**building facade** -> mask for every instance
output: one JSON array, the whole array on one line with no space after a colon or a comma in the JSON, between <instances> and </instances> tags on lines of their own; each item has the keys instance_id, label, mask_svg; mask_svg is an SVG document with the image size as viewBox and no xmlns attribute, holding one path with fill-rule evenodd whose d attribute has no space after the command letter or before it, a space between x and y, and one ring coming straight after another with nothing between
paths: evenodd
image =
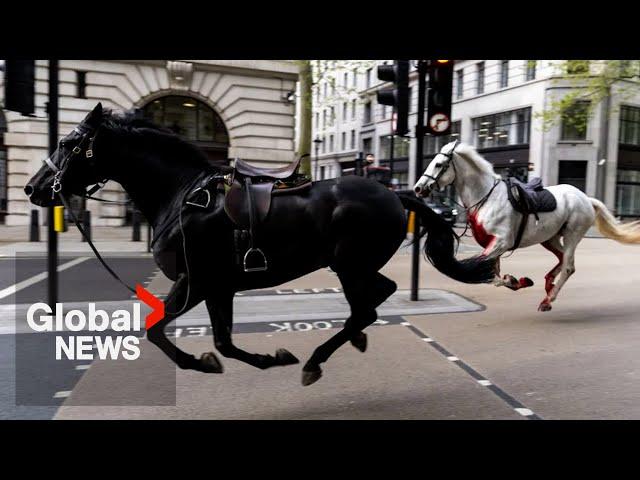
<instances>
[{"instance_id":1,"label":"building facade","mask_svg":"<svg viewBox=\"0 0 640 480\"><path fill-rule=\"evenodd\" d=\"M620 217L640 217L640 85L636 79L614 83L609 101L598 104L584 131L579 131L569 123L559 122L547 129L538 115L554 101L576 88L576 83L563 77L559 71L560 61L502 60L457 60L455 64L453 89L452 128L449 137L425 137L423 167L446 142L456 139L474 145L484 158L492 162L497 172L525 179L531 176L540 176L546 184L569 183L602 200ZM368 62L352 74L358 90L346 97L347 104L355 99L356 113L353 118L342 113L345 98L329 102L331 89L322 83L332 83L324 79L319 81L315 93L319 100L314 112L314 136L322 141L317 160L319 177L338 176L337 162L352 160L359 151L374 154L378 165L390 165L392 127L391 108L376 104L376 91L383 86L377 79L375 66ZM414 138L417 104L417 74L412 64L410 75L410 133L407 138L393 138L393 169L397 184L401 187L410 187L415 181L413 173L416 143ZM597 72L598 62L583 62L581 66ZM333 123L325 123L323 119L332 117L331 107L337 110ZM336 83L344 73L338 66L334 75ZM349 140L355 135L355 148Z\"/></svg>"},{"instance_id":2,"label":"building facade","mask_svg":"<svg viewBox=\"0 0 640 480\"><path fill-rule=\"evenodd\" d=\"M61 60L60 65L59 130L61 137L69 133L99 101L104 107L119 110L139 109L140 113L161 125L169 128L202 148L213 163L225 163L236 157L251 161L257 165L281 165L294 159L295 104L292 100L298 77L298 67L294 62L265 60L123 61ZM46 105L48 88L48 61L36 61L36 117L26 117L14 112L0 111L0 222L10 225L28 224L30 210L34 208L23 193L25 183L41 166L48 149ZM94 225L123 225L131 215L130 207L102 204L88 200L79 208L91 210ZM127 194L116 184L110 181L101 193L104 198L123 201ZM4 91L0 71L0 106Z\"/></svg>"}]
</instances>

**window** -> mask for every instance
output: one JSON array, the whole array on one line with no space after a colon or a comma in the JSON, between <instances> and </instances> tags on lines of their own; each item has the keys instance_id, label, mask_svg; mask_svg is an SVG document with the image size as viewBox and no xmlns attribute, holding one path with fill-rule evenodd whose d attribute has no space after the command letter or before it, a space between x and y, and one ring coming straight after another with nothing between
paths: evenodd
<instances>
[{"instance_id":1,"label":"window","mask_svg":"<svg viewBox=\"0 0 640 480\"><path fill-rule=\"evenodd\" d=\"M368 102L364 104L364 114L362 118L362 122L366 124L371 123L373 119L371 117L371 102Z\"/></svg>"},{"instance_id":2,"label":"window","mask_svg":"<svg viewBox=\"0 0 640 480\"><path fill-rule=\"evenodd\" d=\"M330 107L330 114L329 121L329 125L334 125L335 117L336 119L335 112L335 107Z\"/></svg>"},{"instance_id":3,"label":"window","mask_svg":"<svg viewBox=\"0 0 640 480\"><path fill-rule=\"evenodd\" d=\"M504 59L501 63L500 76L500 88L504 88L508 86L509 70L509 61Z\"/></svg>"},{"instance_id":4,"label":"window","mask_svg":"<svg viewBox=\"0 0 640 480\"><path fill-rule=\"evenodd\" d=\"M326 137L323 136L322 139L322 144L321 142L322 149L322 153L325 153L327 150L327 146Z\"/></svg>"},{"instance_id":5,"label":"window","mask_svg":"<svg viewBox=\"0 0 640 480\"><path fill-rule=\"evenodd\" d=\"M351 119L354 120L355 120L356 116L356 99L352 100L352 106L351 104L352 110Z\"/></svg>"},{"instance_id":6,"label":"window","mask_svg":"<svg viewBox=\"0 0 640 480\"><path fill-rule=\"evenodd\" d=\"M432 155L439 152L442 148L445 145L460 138L460 132L461 122L457 121L452 123L450 134L447 136L439 136L435 137L429 134L425 135L424 142L424 155Z\"/></svg>"},{"instance_id":7,"label":"window","mask_svg":"<svg viewBox=\"0 0 640 480\"><path fill-rule=\"evenodd\" d=\"M330 135L329 138L329 152L333 152L334 150L334 135Z\"/></svg>"},{"instance_id":8,"label":"window","mask_svg":"<svg viewBox=\"0 0 640 480\"><path fill-rule=\"evenodd\" d=\"M525 80L527 81L534 80L536 77L536 70L537 62L534 60L527 60L526 63L526 67Z\"/></svg>"},{"instance_id":9,"label":"window","mask_svg":"<svg viewBox=\"0 0 640 480\"><path fill-rule=\"evenodd\" d=\"M367 89L371 87L372 83L372 76L373 70L374 69L370 68L366 70L366 87Z\"/></svg>"},{"instance_id":10,"label":"window","mask_svg":"<svg viewBox=\"0 0 640 480\"><path fill-rule=\"evenodd\" d=\"M558 184L569 184L579 189L585 193L586 185L587 161L573 161L559 160L559 173Z\"/></svg>"},{"instance_id":11,"label":"window","mask_svg":"<svg viewBox=\"0 0 640 480\"><path fill-rule=\"evenodd\" d=\"M571 75L572 74L584 74L589 72L589 60L570 60L566 62L566 73Z\"/></svg>"},{"instance_id":12,"label":"window","mask_svg":"<svg viewBox=\"0 0 640 480\"><path fill-rule=\"evenodd\" d=\"M510 145L529 144L531 108L526 108L472 119L473 125L473 136L476 148L486 148L505 145Z\"/></svg>"},{"instance_id":13,"label":"window","mask_svg":"<svg viewBox=\"0 0 640 480\"><path fill-rule=\"evenodd\" d=\"M348 72L344 72L343 77L343 85L345 88L348 87Z\"/></svg>"},{"instance_id":14,"label":"window","mask_svg":"<svg viewBox=\"0 0 640 480\"><path fill-rule=\"evenodd\" d=\"M409 156L410 139L396 136L394 139L394 153L393 158L395 159ZM384 160L390 158L391 148L391 136L380 136L380 158Z\"/></svg>"},{"instance_id":15,"label":"window","mask_svg":"<svg viewBox=\"0 0 640 480\"><path fill-rule=\"evenodd\" d=\"M460 69L456 71L456 98L460 99L461 98L463 97L463 86L464 78L463 69Z\"/></svg>"},{"instance_id":16,"label":"window","mask_svg":"<svg viewBox=\"0 0 640 480\"><path fill-rule=\"evenodd\" d=\"M350 147L352 150L356 148L356 134L355 130L352 130L351 133L351 140Z\"/></svg>"},{"instance_id":17,"label":"window","mask_svg":"<svg viewBox=\"0 0 640 480\"><path fill-rule=\"evenodd\" d=\"M346 150L346 132L342 132L341 137L341 150Z\"/></svg>"},{"instance_id":18,"label":"window","mask_svg":"<svg viewBox=\"0 0 640 480\"><path fill-rule=\"evenodd\" d=\"M5 216L7 212L8 207L7 170L8 164L6 147L4 145L4 135L7 129L5 120L2 112L0 109L0 223L4 223Z\"/></svg>"},{"instance_id":19,"label":"window","mask_svg":"<svg viewBox=\"0 0 640 480\"><path fill-rule=\"evenodd\" d=\"M320 129L320 125L319 122L320 118L319 116L319 112L316 112L315 115L315 125L317 129Z\"/></svg>"},{"instance_id":20,"label":"window","mask_svg":"<svg viewBox=\"0 0 640 480\"><path fill-rule=\"evenodd\" d=\"M573 105L566 109L562 115L561 136L561 140L586 140L587 128L590 103L587 101L576 101Z\"/></svg>"},{"instance_id":21,"label":"window","mask_svg":"<svg viewBox=\"0 0 640 480\"><path fill-rule=\"evenodd\" d=\"M621 106L620 113L620 131L619 142L620 144L635 145L640 145L640 107Z\"/></svg>"},{"instance_id":22,"label":"window","mask_svg":"<svg viewBox=\"0 0 640 480\"><path fill-rule=\"evenodd\" d=\"M617 174L616 199L616 215L624 217L640 217L640 170L636 169L618 169Z\"/></svg>"},{"instance_id":23,"label":"window","mask_svg":"<svg viewBox=\"0 0 640 480\"><path fill-rule=\"evenodd\" d=\"M323 94L324 98L328 97L327 96L328 90L327 91L328 85L325 81L323 88L324 89Z\"/></svg>"},{"instance_id":24,"label":"window","mask_svg":"<svg viewBox=\"0 0 640 480\"><path fill-rule=\"evenodd\" d=\"M344 102L342 105L342 119L343 121L347 119L347 109L348 107L347 102Z\"/></svg>"},{"instance_id":25,"label":"window","mask_svg":"<svg viewBox=\"0 0 640 480\"><path fill-rule=\"evenodd\" d=\"M323 121L322 124L323 128L326 128L327 124L327 113L326 109L323 109L322 114Z\"/></svg>"},{"instance_id":26,"label":"window","mask_svg":"<svg viewBox=\"0 0 640 480\"><path fill-rule=\"evenodd\" d=\"M352 85L354 89L355 88L357 87L357 80L358 72L357 68L355 69L353 69Z\"/></svg>"},{"instance_id":27,"label":"window","mask_svg":"<svg viewBox=\"0 0 640 480\"><path fill-rule=\"evenodd\" d=\"M371 138L367 138L362 140L363 150L364 154L366 155L372 153L372 140Z\"/></svg>"},{"instance_id":28,"label":"window","mask_svg":"<svg viewBox=\"0 0 640 480\"><path fill-rule=\"evenodd\" d=\"M76 98L86 98L86 73L88 72L82 71L76 71Z\"/></svg>"},{"instance_id":29,"label":"window","mask_svg":"<svg viewBox=\"0 0 640 480\"><path fill-rule=\"evenodd\" d=\"M476 85L476 94L480 94L484 93L485 71L485 63L483 62L479 62L481 63L478 63L476 68L477 72Z\"/></svg>"}]
</instances>

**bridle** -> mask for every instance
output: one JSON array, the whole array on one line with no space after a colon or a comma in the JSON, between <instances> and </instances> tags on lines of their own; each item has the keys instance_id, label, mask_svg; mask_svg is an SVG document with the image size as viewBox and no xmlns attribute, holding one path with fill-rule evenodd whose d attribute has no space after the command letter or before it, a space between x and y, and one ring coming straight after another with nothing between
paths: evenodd
<instances>
[{"instance_id":1,"label":"bridle","mask_svg":"<svg viewBox=\"0 0 640 480\"><path fill-rule=\"evenodd\" d=\"M448 170L450 166L454 169L454 173L457 174L454 162L453 163L454 158L453 155L456 148L459 144L459 140L456 140L452 149L448 153L444 153L440 152L439 154L444 156L449 159L443 163L441 169L435 177L424 172L423 176L429 178L427 179L433 180L438 189L441 190L441 186L438 183L440 179Z\"/></svg>"}]
</instances>

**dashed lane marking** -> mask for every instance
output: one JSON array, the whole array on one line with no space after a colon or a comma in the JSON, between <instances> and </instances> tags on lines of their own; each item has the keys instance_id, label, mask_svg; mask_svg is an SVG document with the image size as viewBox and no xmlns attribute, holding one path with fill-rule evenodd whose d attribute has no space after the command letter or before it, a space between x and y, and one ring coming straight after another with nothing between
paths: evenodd
<instances>
[{"instance_id":1,"label":"dashed lane marking","mask_svg":"<svg viewBox=\"0 0 640 480\"><path fill-rule=\"evenodd\" d=\"M53 398L66 398L70 396L72 392L70 391L57 391L53 396Z\"/></svg>"},{"instance_id":2,"label":"dashed lane marking","mask_svg":"<svg viewBox=\"0 0 640 480\"><path fill-rule=\"evenodd\" d=\"M453 363L462 369L478 383L491 391L497 396L511 407L518 414L528 419L535 420L541 420L542 418L530 409L525 407L523 404L487 379L482 375L458 357L452 354L431 337L427 335L418 328L408 322L405 321L400 324L405 326L420 338Z\"/></svg>"}]
</instances>

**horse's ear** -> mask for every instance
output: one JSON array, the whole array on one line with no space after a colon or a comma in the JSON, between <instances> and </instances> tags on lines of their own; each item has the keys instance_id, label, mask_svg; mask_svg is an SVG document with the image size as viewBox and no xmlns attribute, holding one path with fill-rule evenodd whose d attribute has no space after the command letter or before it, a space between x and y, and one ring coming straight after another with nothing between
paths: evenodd
<instances>
[{"instance_id":1,"label":"horse's ear","mask_svg":"<svg viewBox=\"0 0 640 480\"><path fill-rule=\"evenodd\" d=\"M85 118L81 123L87 126L95 128L99 125L102 119L103 109L101 102L99 102L89 114Z\"/></svg>"}]
</instances>

